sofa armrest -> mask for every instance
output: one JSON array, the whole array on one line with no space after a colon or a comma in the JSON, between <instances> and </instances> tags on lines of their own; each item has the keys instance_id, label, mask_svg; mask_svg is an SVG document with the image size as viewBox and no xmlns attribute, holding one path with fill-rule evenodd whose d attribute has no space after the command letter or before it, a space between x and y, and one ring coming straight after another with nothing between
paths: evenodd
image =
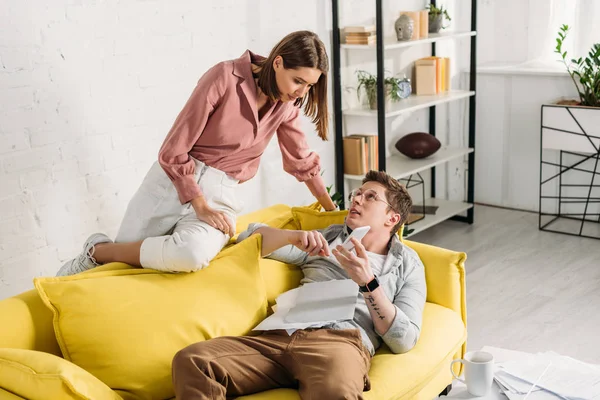
<instances>
[{"instance_id":1,"label":"sofa armrest","mask_svg":"<svg viewBox=\"0 0 600 400\"><path fill-rule=\"evenodd\" d=\"M464 263L466 259L466 254L462 252L458 252L407 240L404 243L416 251L423 263L425 268L427 291L427 301L433 303L446 307L453 310L460 315L466 327L466 296Z\"/></svg>"},{"instance_id":2,"label":"sofa armrest","mask_svg":"<svg viewBox=\"0 0 600 400\"><path fill-rule=\"evenodd\" d=\"M52 313L43 303L36 290L31 290L13 297L7 298L0 301L0 341L0 347L25 349L41 351L61 356L61 352L55 337L52 320Z\"/></svg>"},{"instance_id":3,"label":"sofa armrest","mask_svg":"<svg viewBox=\"0 0 600 400\"><path fill-rule=\"evenodd\" d=\"M466 254L462 252L458 252L407 240L403 242L416 251L424 264L427 289L427 302L438 304L454 311L461 317L465 327L467 327L466 294L465 275L464 263L466 259ZM466 351L466 340L459 351L452 357L455 359L463 358ZM458 363L454 365L454 371L457 375L461 375L463 370L463 363Z\"/></svg>"}]
</instances>

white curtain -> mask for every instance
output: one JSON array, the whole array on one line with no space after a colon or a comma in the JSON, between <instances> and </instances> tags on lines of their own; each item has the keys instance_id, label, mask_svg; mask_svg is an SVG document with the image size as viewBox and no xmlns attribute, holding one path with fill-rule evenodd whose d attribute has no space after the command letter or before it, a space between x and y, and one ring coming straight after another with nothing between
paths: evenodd
<instances>
[{"instance_id":1,"label":"white curtain","mask_svg":"<svg viewBox=\"0 0 600 400\"><path fill-rule=\"evenodd\" d=\"M570 29L563 47L568 53L568 59L585 57L594 43L600 43L600 0L528 0L528 17L529 21L528 38L528 62L551 63L561 58L554 51L559 29L563 24L569 25Z\"/></svg>"}]
</instances>

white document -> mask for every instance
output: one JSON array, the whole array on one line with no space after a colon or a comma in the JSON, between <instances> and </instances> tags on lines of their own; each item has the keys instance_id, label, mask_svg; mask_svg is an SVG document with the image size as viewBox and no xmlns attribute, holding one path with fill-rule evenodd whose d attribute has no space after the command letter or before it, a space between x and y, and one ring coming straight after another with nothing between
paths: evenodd
<instances>
[{"instance_id":1,"label":"white document","mask_svg":"<svg viewBox=\"0 0 600 400\"><path fill-rule=\"evenodd\" d=\"M336 321L352 319L354 315L358 293L358 285L350 279L309 283L281 294L276 300L275 312L260 323L252 330L265 330L284 329L288 330L303 329L313 326L319 326Z\"/></svg>"},{"instance_id":2,"label":"white document","mask_svg":"<svg viewBox=\"0 0 600 400\"><path fill-rule=\"evenodd\" d=\"M543 390L534 391L527 396L526 394L515 394L505 390L504 395L510 400L525 400L525 398L528 400L560 400L565 399L553 393Z\"/></svg>"},{"instance_id":3,"label":"white document","mask_svg":"<svg viewBox=\"0 0 600 400\"><path fill-rule=\"evenodd\" d=\"M562 356L552 352L538 353L533 357L521 360L508 361L498 365L501 372L496 374L496 378L512 390L509 390L515 394L523 394L524 386L514 383L520 380L530 385L546 370L537 385L545 391L552 392L560 397L572 400L583 400L600 398L600 370L595 366L581 362L571 358Z\"/></svg>"},{"instance_id":4,"label":"white document","mask_svg":"<svg viewBox=\"0 0 600 400\"><path fill-rule=\"evenodd\" d=\"M513 376L509 374L500 368L496 370L494 375L494 379L502 386L509 390L512 394L525 394L529 391L533 384ZM537 387L532 390L534 391L538 391L543 389Z\"/></svg>"}]
</instances>

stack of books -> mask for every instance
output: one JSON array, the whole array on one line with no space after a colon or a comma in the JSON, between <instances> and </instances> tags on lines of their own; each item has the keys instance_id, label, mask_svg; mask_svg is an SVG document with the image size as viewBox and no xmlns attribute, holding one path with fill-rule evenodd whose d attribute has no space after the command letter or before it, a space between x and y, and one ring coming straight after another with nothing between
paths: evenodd
<instances>
[{"instance_id":1,"label":"stack of books","mask_svg":"<svg viewBox=\"0 0 600 400\"><path fill-rule=\"evenodd\" d=\"M376 26L372 25L368 26L363 25L359 26L349 26L344 28L345 40L346 45L347 44L372 45L376 44Z\"/></svg>"},{"instance_id":2,"label":"stack of books","mask_svg":"<svg viewBox=\"0 0 600 400\"><path fill-rule=\"evenodd\" d=\"M348 136L343 139L344 163L344 173L352 175L364 175L370 170L378 170L379 168L378 137L374 135L364 135L357 134Z\"/></svg>"},{"instance_id":3,"label":"stack of books","mask_svg":"<svg viewBox=\"0 0 600 400\"><path fill-rule=\"evenodd\" d=\"M450 90L450 62L449 58L432 56L419 59L415 63L415 71L416 93L418 95L429 95L438 94Z\"/></svg>"}]
</instances>

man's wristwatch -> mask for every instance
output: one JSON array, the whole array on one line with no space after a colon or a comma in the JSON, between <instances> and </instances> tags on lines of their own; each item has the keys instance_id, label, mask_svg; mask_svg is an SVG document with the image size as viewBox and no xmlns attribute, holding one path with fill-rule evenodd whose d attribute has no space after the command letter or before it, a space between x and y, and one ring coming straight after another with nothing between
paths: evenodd
<instances>
[{"instance_id":1,"label":"man's wristwatch","mask_svg":"<svg viewBox=\"0 0 600 400\"><path fill-rule=\"evenodd\" d=\"M363 293L369 292L373 291L379 287L379 281L376 275L374 275L374 278L364 286L359 286L359 291Z\"/></svg>"}]
</instances>

